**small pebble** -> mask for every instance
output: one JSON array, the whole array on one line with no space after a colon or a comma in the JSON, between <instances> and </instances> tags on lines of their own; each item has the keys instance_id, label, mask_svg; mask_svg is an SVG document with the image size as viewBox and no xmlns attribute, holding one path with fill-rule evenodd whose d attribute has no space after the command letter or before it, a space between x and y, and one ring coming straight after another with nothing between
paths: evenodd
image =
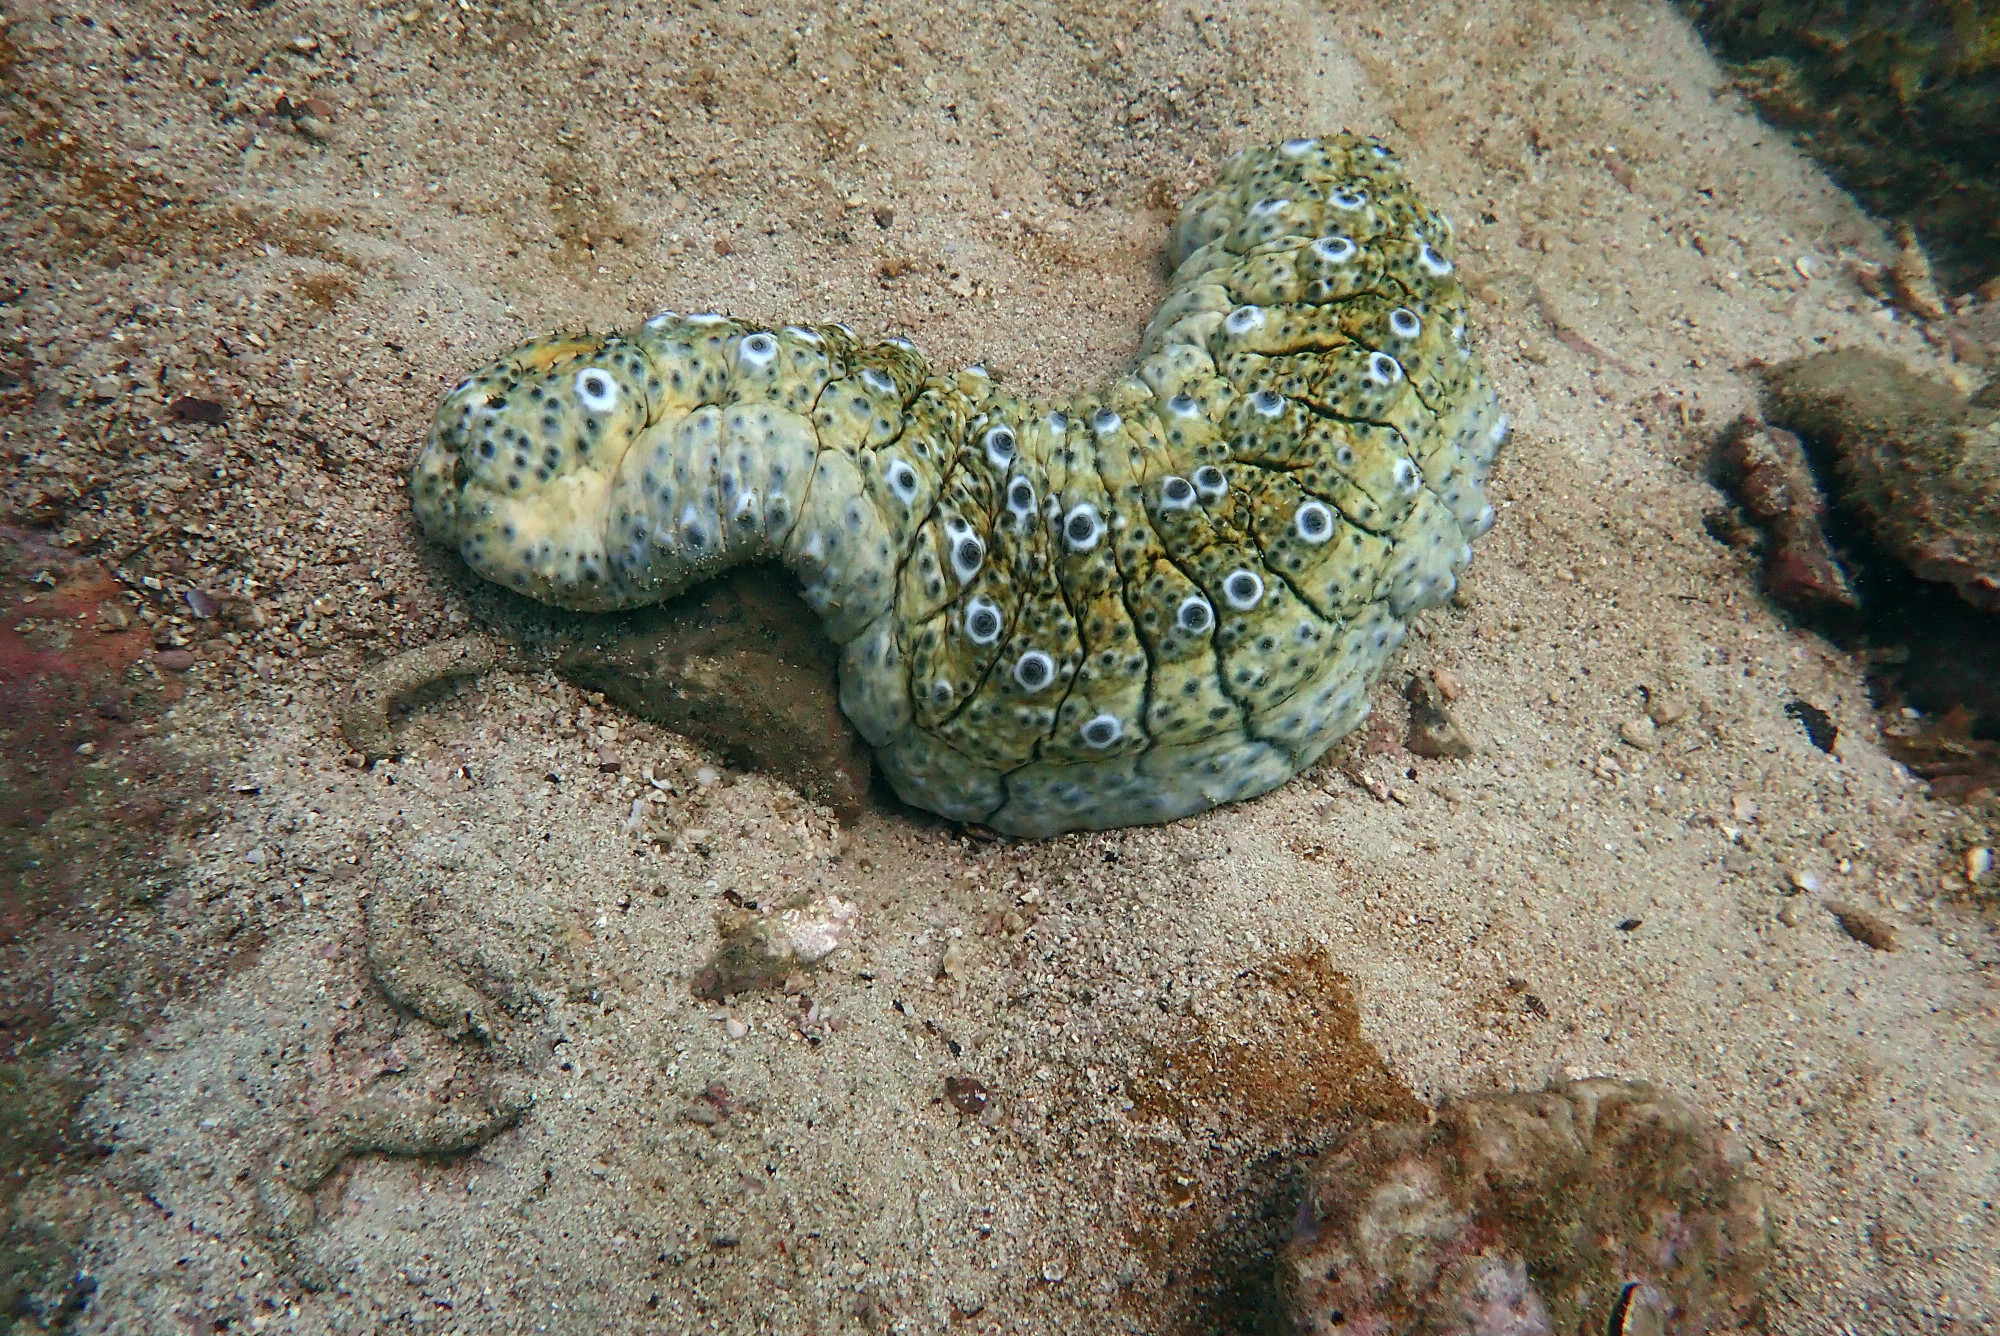
<instances>
[{"instance_id":1,"label":"small pebble","mask_svg":"<svg viewBox=\"0 0 2000 1336\"><path fill-rule=\"evenodd\" d=\"M1651 702L1648 713L1653 723L1660 728L1668 728L1680 722L1686 717L1688 710L1686 704L1676 697L1664 696L1656 696Z\"/></svg>"},{"instance_id":2,"label":"small pebble","mask_svg":"<svg viewBox=\"0 0 2000 1336\"><path fill-rule=\"evenodd\" d=\"M1462 693L1462 684L1450 670L1440 667L1436 667L1431 670L1431 679L1439 694L1447 703L1457 701Z\"/></svg>"},{"instance_id":3,"label":"small pebble","mask_svg":"<svg viewBox=\"0 0 2000 1336\"><path fill-rule=\"evenodd\" d=\"M720 777L718 772L712 767L703 765L697 769L694 776L696 784L705 789L714 787L719 781Z\"/></svg>"},{"instance_id":4,"label":"small pebble","mask_svg":"<svg viewBox=\"0 0 2000 1336\"><path fill-rule=\"evenodd\" d=\"M730 1017L724 1021L725 1033L733 1040L742 1039L750 1032L747 1023L735 1017Z\"/></svg>"},{"instance_id":5,"label":"small pebble","mask_svg":"<svg viewBox=\"0 0 2000 1336\"><path fill-rule=\"evenodd\" d=\"M1829 903L1827 907L1847 935L1874 950L1892 952L1900 949L1896 929L1884 920L1864 910L1838 903Z\"/></svg>"},{"instance_id":6,"label":"small pebble","mask_svg":"<svg viewBox=\"0 0 2000 1336\"><path fill-rule=\"evenodd\" d=\"M1653 750L1658 744L1656 725L1653 719L1647 716L1640 716L1628 720L1620 725L1619 732L1622 741L1638 750Z\"/></svg>"},{"instance_id":7,"label":"small pebble","mask_svg":"<svg viewBox=\"0 0 2000 1336\"><path fill-rule=\"evenodd\" d=\"M181 395L169 405L169 413L176 421L215 425L225 422L227 414L226 406L217 400L191 395Z\"/></svg>"},{"instance_id":8,"label":"small pebble","mask_svg":"<svg viewBox=\"0 0 2000 1336\"><path fill-rule=\"evenodd\" d=\"M188 589L183 598L196 618L207 619L214 617L221 607L218 601L205 591L198 589Z\"/></svg>"},{"instance_id":9,"label":"small pebble","mask_svg":"<svg viewBox=\"0 0 2000 1336\"><path fill-rule=\"evenodd\" d=\"M944 1086L946 1099L957 1111L966 1116L978 1116L986 1110L990 1096L988 1088L974 1078L963 1076L953 1076L946 1079Z\"/></svg>"},{"instance_id":10,"label":"small pebble","mask_svg":"<svg viewBox=\"0 0 2000 1336\"><path fill-rule=\"evenodd\" d=\"M1993 849L1989 846L1978 846L1967 849L1965 856L1965 875L1968 881L1977 883L1988 877L1993 870L1995 861Z\"/></svg>"},{"instance_id":11,"label":"small pebble","mask_svg":"<svg viewBox=\"0 0 2000 1336\"><path fill-rule=\"evenodd\" d=\"M196 656L192 651L173 649L158 652L155 656L155 663L161 670L175 672L185 671L193 666L198 661Z\"/></svg>"}]
</instances>

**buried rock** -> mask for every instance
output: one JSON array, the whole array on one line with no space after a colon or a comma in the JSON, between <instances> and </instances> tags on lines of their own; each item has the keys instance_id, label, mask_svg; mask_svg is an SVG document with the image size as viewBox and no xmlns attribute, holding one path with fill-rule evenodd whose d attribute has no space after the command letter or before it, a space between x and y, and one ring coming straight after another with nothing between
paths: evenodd
<instances>
[{"instance_id":1,"label":"buried rock","mask_svg":"<svg viewBox=\"0 0 2000 1336\"><path fill-rule=\"evenodd\" d=\"M1393 1332L1403 1336L1550 1336L1722 1333L1755 1323L1770 1243L1762 1190L1745 1172L1745 1153L1710 1118L1647 1082L1595 1079L1560 1083L1538 1093L1488 1094L1446 1102L1431 1123L1368 1123L1323 1156L1280 1264L1279 1285L1294 1332L1316 1336Z\"/></svg>"},{"instance_id":2,"label":"buried rock","mask_svg":"<svg viewBox=\"0 0 2000 1336\"><path fill-rule=\"evenodd\" d=\"M633 713L712 748L731 763L780 778L848 820L864 807L872 768L868 752L840 709L836 686L837 653L788 577L770 566L745 568L666 604L622 614L565 618L552 666L576 685L598 691Z\"/></svg>"},{"instance_id":3,"label":"buried rock","mask_svg":"<svg viewBox=\"0 0 2000 1336\"><path fill-rule=\"evenodd\" d=\"M369 761L397 753L392 715L399 702L444 680L494 671L551 668L582 688L597 691L632 713L712 748L731 763L781 779L846 820L858 816L865 806L871 771L868 752L840 711L836 690L835 651L788 580L766 567L742 568L666 604L618 614L533 614L536 620L516 641L480 632L406 652L367 669L339 702L339 725L346 742Z\"/></svg>"}]
</instances>

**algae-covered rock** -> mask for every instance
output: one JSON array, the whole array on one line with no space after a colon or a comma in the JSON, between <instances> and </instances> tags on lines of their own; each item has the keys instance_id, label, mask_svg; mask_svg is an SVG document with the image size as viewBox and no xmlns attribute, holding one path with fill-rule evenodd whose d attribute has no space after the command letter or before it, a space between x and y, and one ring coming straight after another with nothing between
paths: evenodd
<instances>
[{"instance_id":1,"label":"algae-covered rock","mask_svg":"<svg viewBox=\"0 0 2000 1336\"><path fill-rule=\"evenodd\" d=\"M1278 1276L1293 1332L1323 1336L1368 1332L1416 1336L1568 1336L1572 1333L1717 1333L1740 1330L1757 1320L1769 1243L1763 1191L1745 1172L1746 1154L1712 1119L1644 1081L1596 1079L1561 1083L1541 1092L1488 1094L1446 1102L1431 1123L1367 1123L1322 1157Z\"/></svg>"},{"instance_id":2,"label":"algae-covered rock","mask_svg":"<svg viewBox=\"0 0 2000 1336\"><path fill-rule=\"evenodd\" d=\"M710 1000L775 988L793 974L817 967L848 938L859 919L858 906L833 894L797 901L772 912L741 909L728 912L718 924L721 940L716 952L690 983L695 996Z\"/></svg>"},{"instance_id":3,"label":"algae-covered rock","mask_svg":"<svg viewBox=\"0 0 2000 1336\"><path fill-rule=\"evenodd\" d=\"M1969 400L1945 384L1914 374L1884 354L1845 350L1786 362L1768 372L1770 420L1805 436L1831 461L1843 504L1868 525L1876 540L1921 579L1949 584L1976 607L2000 612L2000 381Z\"/></svg>"}]
</instances>

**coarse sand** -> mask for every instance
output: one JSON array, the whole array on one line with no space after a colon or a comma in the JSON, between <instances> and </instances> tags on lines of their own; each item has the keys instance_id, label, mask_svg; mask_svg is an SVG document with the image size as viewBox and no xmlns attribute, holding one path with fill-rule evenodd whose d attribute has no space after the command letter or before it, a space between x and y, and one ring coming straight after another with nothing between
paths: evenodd
<instances>
[{"instance_id":1,"label":"coarse sand","mask_svg":"<svg viewBox=\"0 0 2000 1336\"><path fill-rule=\"evenodd\" d=\"M4 522L123 574L106 608L155 638L133 671L185 689L148 741L212 775L220 814L174 850L169 889L15 931L0 962L13 1003L59 1017L20 1052L80 1091L83 1153L51 1157L6 1188L14 1224L57 1240L59 1313L29 1305L21 1326L81 1332L1254 1332L1313 1154L1357 1118L1578 1073L1648 1076L1712 1112L1745 1140L1775 1202L1772 1332L1989 1332L2000 1322L2000 1130L1993 909L1950 882L1952 815L1881 750L1860 663L1772 612L1747 559L1706 536L1705 442L1755 397L1750 364L1833 346L1876 347L1972 383L1848 277L1841 256L1889 257L1882 230L1744 106L1677 11L1661 3L1102 4L578 5L271 0L210 10L147 0L7 0L0 64ZM403 480L439 392L509 343L562 326L621 326L663 306L905 333L943 369L977 361L1043 393L1117 371L1159 296L1171 211L1236 147L1343 126L1382 136L1456 226L1480 344L1517 429L1494 479L1501 515L1457 601L1413 634L1365 737L1266 798L1179 824L1023 844L985 841L889 803L844 827L770 777L741 774L551 677L497 675L432 693L403 726L403 759L359 768L331 724L340 686L381 657L517 613L415 533ZM264 1189L303 1136L365 1090L432 1099L503 1086L533 1097L518 1123L467 1154L349 1157L316 1191L314 1223L274 1239ZM815 892L856 901L860 926L823 970L723 1008L690 993L723 909ZM494 1002L484 1044L399 1013L370 982L363 899ZM1443 668L1476 756L1425 761L1401 749L1404 678ZM1829 753L1786 711L1802 701L1839 727ZM1830 902L1884 931L1848 932Z\"/></svg>"}]
</instances>

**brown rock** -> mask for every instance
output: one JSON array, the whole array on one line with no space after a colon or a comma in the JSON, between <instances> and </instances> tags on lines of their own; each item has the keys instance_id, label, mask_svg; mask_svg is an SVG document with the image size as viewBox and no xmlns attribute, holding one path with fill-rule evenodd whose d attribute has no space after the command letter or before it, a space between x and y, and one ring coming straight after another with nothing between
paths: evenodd
<instances>
[{"instance_id":1,"label":"brown rock","mask_svg":"<svg viewBox=\"0 0 2000 1336\"><path fill-rule=\"evenodd\" d=\"M947 1078L944 1085L946 1099L958 1112L967 1116L976 1116L984 1112L990 1099L990 1093L985 1085L974 1078L966 1076L953 1076Z\"/></svg>"}]
</instances>

